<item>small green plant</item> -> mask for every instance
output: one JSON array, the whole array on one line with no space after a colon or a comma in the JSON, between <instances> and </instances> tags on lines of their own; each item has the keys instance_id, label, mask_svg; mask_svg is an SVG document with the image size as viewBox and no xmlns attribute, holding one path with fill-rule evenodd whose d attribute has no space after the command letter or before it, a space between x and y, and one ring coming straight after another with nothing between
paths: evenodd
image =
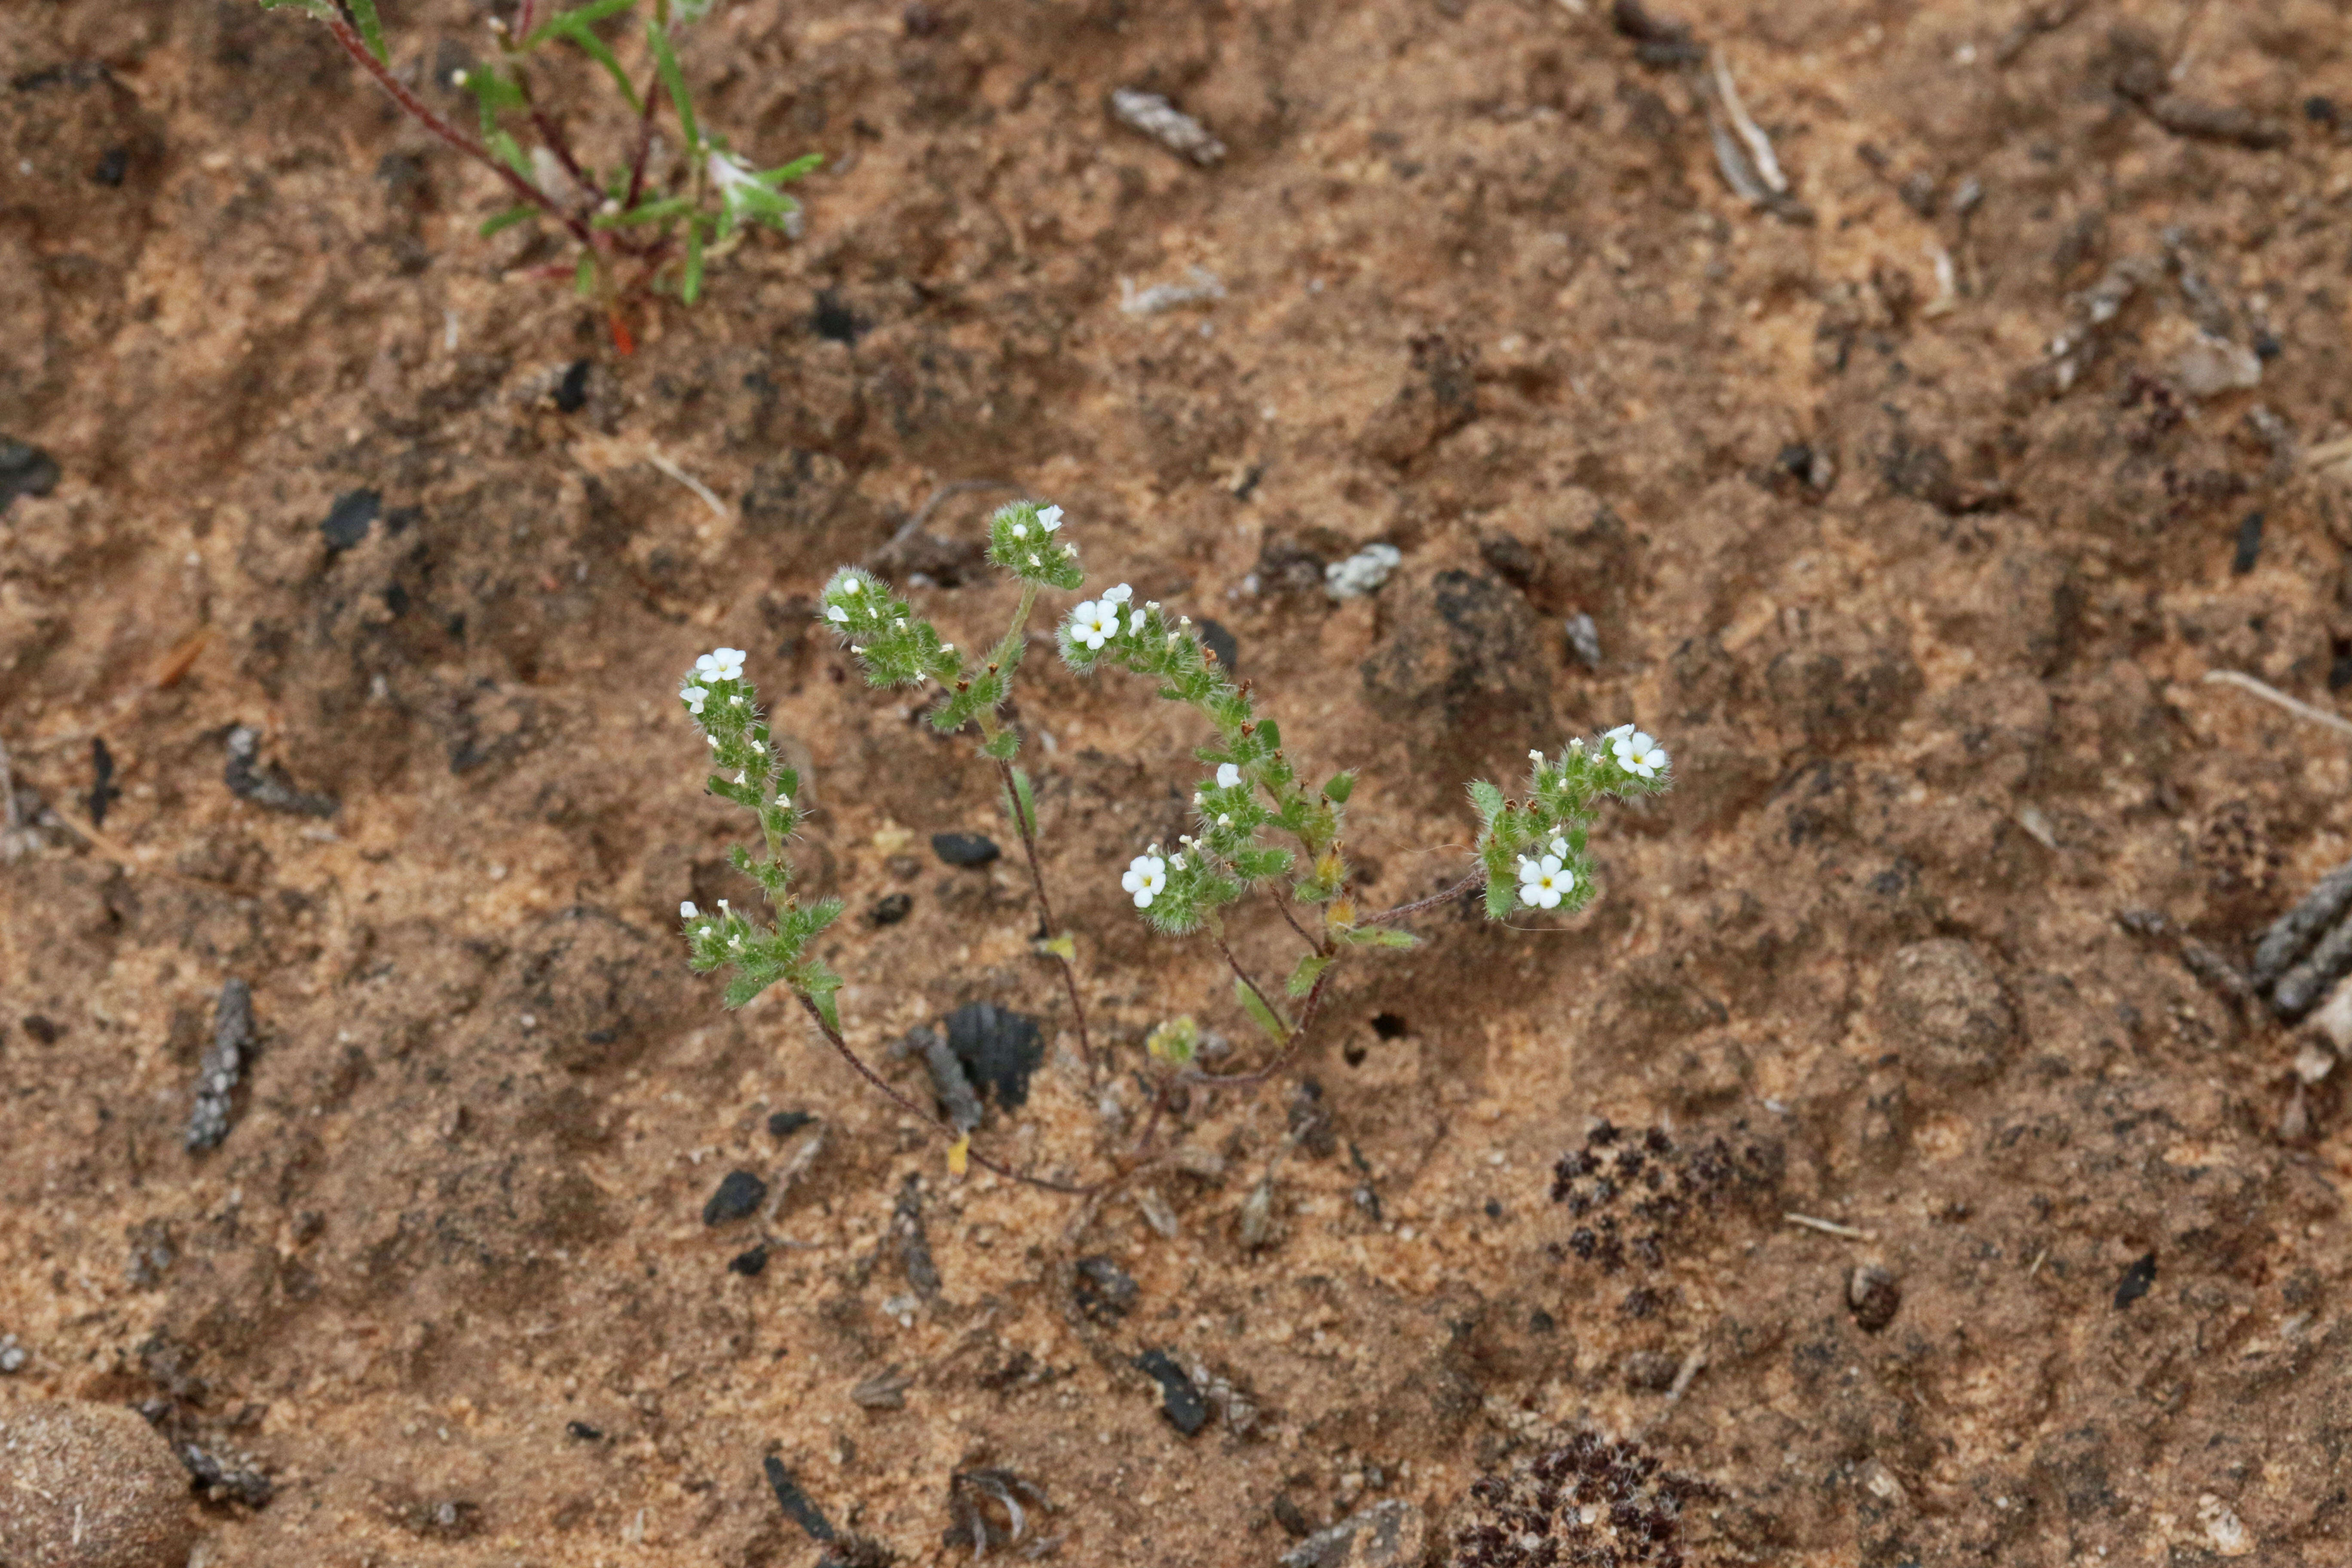
<instances>
[{"instance_id":1,"label":"small green plant","mask_svg":"<svg viewBox=\"0 0 2352 1568\"><path fill-rule=\"evenodd\" d=\"M1280 1071L1306 1041L1336 973L1360 952L1415 945L1399 922L1483 888L1488 917L1580 910L1594 892L1587 840L1600 802L1658 795L1672 786L1667 752L1631 725L1569 743L1557 761L1533 751L1522 799L1482 780L1468 786L1481 820L1474 869L1437 895L1367 913L1352 895L1344 833L1358 779L1342 771L1316 783L1293 762L1277 722L1260 711L1249 681L1234 681L1186 618L1118 585L1074 605L1055 635L1064 661L1081 674L1114 668L1152 682L1160 698L1194 710L1210 736L1192 754L1208 772L1191 791L1195 831L1133 856L1119 883L1141 916L1160 933L1210 941L1234 975L1234 1003L1270 1038L1270 1059L1252 1069L1214 1074L1198 1066L1200 1029L1191 1016L1171 1018L1150 1035L1140 1065L1158 1087L1152 1112L1127 1163L1142 1161L1168 1095L1181 1084L1255 1084ZM1082 1056L1098 1072L1078 983L1076 933L1058 929L1041 869L1035 789L1016 762L1022 737L1004 716L1041 594L1079 591L1085 577L1057 508L1024 501L1001 508L990 521L989 560L1023 585L1010 626L984 652L961 651L870 571L845 566L826 583L817 614L877 687L938 687L929 721L943 734L971 731L1001 784L1001 805L1021 837L1040 923L1036 950L1059 966ZM709 789L757 816L763 842L731 851L732 863L760 884L775 914L766 923L723 904L714 912L680 907L692 965L699 973L729 971L726 1004L738 1007L780 982L792 992L828 1043L866 1079L953 1142L952 1163L970 1158L1003 1173L1069 1192L1094 1190L1023 1174L969 1152L968 1139L887 1083L847 1045L835 999L842 982L811 952L814 939L840 912L837 900L803 904L793 892L786 846L800 820L798 776L780 763L738 648L703 655L680 687L680 699L713 752ZM1270 902L1303 946L1286 984L1268 988L1245 971L1227 938L1227 921L1252 895Z\"/></svg>"},{"instance_id":2,"label":"small green plant","mask_svg":"<svg viewBox=\"0 0 2352 1568\"><path fill-rule=\"evenodd\" d=\"M799 205L782 189L818 165L814 153L768 170L755 168L699 119L673 45L673 33L709 14L713 0L656 0L642 31L643 60L635 78L606 35L627 38L625 21L637 0L595 0L561 11L541 0L519 0L512 21L491 18L498 57L452 77L477 101L478 133L468 132L433 110L394 72L376 0L259 0L264 8L298 10L322 22L345 51L420 127L497 174L515 201L479 226L485 238L516 224L550 221L565 230L580 251L576 260L546 270L571 276L580 295L599 302L621 353L635 348L625 308L654 291L673 291L688 305L698 299L709 262L731 249L756 226L793 232ZM619 155L600 170L534 82L562 48L573 51L601 69L626 110L626 130L612 142ZM676 122L679 155L656 169L663 103Z\"/></svg>"}]
</instances>

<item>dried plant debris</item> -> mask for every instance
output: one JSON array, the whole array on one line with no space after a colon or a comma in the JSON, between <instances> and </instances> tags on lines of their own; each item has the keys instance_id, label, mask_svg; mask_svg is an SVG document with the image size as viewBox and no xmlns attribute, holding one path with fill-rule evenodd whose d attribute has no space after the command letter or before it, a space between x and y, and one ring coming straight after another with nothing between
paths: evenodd
<instances>
[{"instance_id":1,"label":"dried plant debris","mask_svg":"<svg viewBox=\"0 0 2352 1568\"><path fill-rule=\"evenodd\" d=\"M900 1259L908 1286L922 1301L929 1302L938 1300L942 1283L929 1247L922 1215L920 1175L910 1172L905 1176L894 1210L892 1229L898 1240Z\"/></svg>"},{"instance_id":2,"label":"dried plant debris","mask_svg":"<svg viewBox=\"0 0 2352 1568\"><path fill-rule=\"evenodd\" d=\"M1708 1483L1665 1470L1660 1459L1634 1442L1608 1440L1589 1430L1507 1475L1488 1475L1472 1485L1467 1520L1455 1533L1454 1568L1680 1568L1688 1559L1689 1531L1703 1521L1686 1516L1691 1503L1714 1494Z\"/></svg>"},{"instance_id":3,"label":"dried plant debris","mask_svg":"<svg viewBox=\"0 0 2352 1568\"><path fill-rule=\"evenodd\" d=\"M1125 1317L1134 1305L1139 1290L1137 1282L1108 1257L1091 1256L1079 1259L1075 1266L1074 1291L1078 1308L1087 1318L1099 1323L1110 1323Z\"/></svg>"},{"instance_id":4,"label":"dried plant debris","mask_svg":"<svg viewBox=\"0 0 2352 1568\"><path fill-rule=\"evenodd\" d=\"M175 1451L190 1475L196 1489L206 1500L214 1503L235 1502L254 1510L266 1506L274 1495L274 1486L247 1456L217 1453L184 1440L175 1446Z\"/></svg>"},{"instance_id":5,"label":"dried plant debris","mask_svg":"<svg viewBox=\"0 0 2352 1568\"><path fill-rule=\"evenodd\" d=\"M299 790L277 764L261 765L258 762L260 731L242 724L232 727L226 737L227 761L223 776L231 793L268 810L321 818L331 816L340 811L340 802L328 795Z\"/></svg>"},{"instance_id":6,"label":"dried plant debris","mask_svg":"<svg viewBox=\"0 0 2352 1568\"><path fill-rule=\"evenodd\" d=\"M2238 106L2206 103L2174 90L2157 41L2137 28L2118 26L2111 36L2110 44L2116 63L2114 80L2116 92L2137 106L2163 129L2180 137L2231 143L2252 151L2271 151L2288 145L2293 134L2285 122Z\"/></svg>"},{"instance_id":7,"label":"dried plant debris","mask_svg":"<svg viewBox=\"0 0 2352 1568\"><path fill-rule=\"evenodd\" d=\"M1005 1468L986 1468L952 1473L950 1479L949 1508L951 1521L942 1539L948 1547L971 1546L975 1560L986 1558L992 1548L1015 1546L1031 1535L1030 1511L1047 1512L1051 1506L1042 1488Z\"/></svg>"},{"instance_id":8,"label":"dried plant debris","mask_svg":"<svg viewBox=\"0 0 2352 1568\"><path fill-rule=\"evenodd\" d=\"M1150 316L1178 306L1224 299L1226 292L1217 274L1196 265L1187 268L1187 281L1181 284L1161 283L1137 289L1131 278L1120 278L1120 311L1130 316Z\"/></svg>"},{"instance_id":9,"label":"dried plant debris","mask_svg":"<svg viewBox=\"0 0 2352 1568\"><path fill-rule=\"evenodd\" d=\"M1713 51L1706 72L1693 71L1694 89L1705 109L1717 165L1727 184L1744 199L1793 223L1809 224L1815 220L1813 211L1791 194L1790 183L1767 134L1752 119L1738 94L1720 48Z\"/></svg>"},{"instance_id":10,"label":"dried plant debris","mask_svg":"<svg viewBox=\"0 0 2352 1568\"><path fill-rule=\"evenodd\" d=\"M229 1131L234 1108L234 1098L255 1033L250 987L245 980L232 978L224 985L216 1006L213 1040L200 1065L194 1107L184 1135L185 1147L192 1152L206 1152L218 1146Z\"/></svg>"},{"instance_id":11,"label":"dried plant debris","mask_svg":"<svg viewBox=\"0 0 2352 1568\"><path fill-rule=\"evenodd\" d=\"M906 1392L914 1383L914 1377L895 1365L864 1379L852 1387L850 1395L852 1402L866 1410L897 1410L906 1407Z\"/></svg>"},{"instance_id":12,"label":"dried plant debris","mask_svg":"<svg viewBox=\"0 0 2352 1568\"><path fill-rule=\"evenodd\" d=\"M1614 1274L1633 1260L1654 1269L1664 1262L1666 1244L1701 1216L1766 1199L1779 1187L1783 1156L1777 1145L1746 1137L1744 1127L1733 1129L1737 1140L1717 1135L1703 1142L1679 1144L1660 1128L1626 1131L1603 1120L1591 1130L1582 1149L1563 1155L1555 1165L1551 1196L1580 1222L1568 1240L1575 1256Z\"/></svg>"},{"instance_id":13,"label":"dried plant debris","mask_svg":"<svg viewBox=\"0 0 2352 1568\"><path fill-rule=\"evenodd\" d=\"M764 1476L783 1511L813 1540L827 1542L835 1542L836 1532L815 1502L802 1489L786 1466L772 1454L763 1460Z\"/></svg>"},{"instance_id":14,"label":"dried plant debris","mask_svg":"<svg viewBox=\"0 0 2352 1568\"><path fill-rule=\"evenodd\" d=\"M1693 65L1705 60L1706 50L1696 41L1687 25L1652 14L1639 0L1614 0L1611 15L1615 30L1634 43L1636 57L1643 65L1654 67Z\"/></svg>"},{"instance_id":15,"label":"dried plant debris","mask_svg":"<svg viewBox=\"0 0 2352 1568\"><path fill-rule=\"evenodd\" d=\"M2306 896L2271 925L2257 944L2249 981L2256 993L2265 995L2276 1016L2288 1022L2299 1020L2322 1002L2352 968L2352 862L2324 877Z\"/></svg>"},{"instance_id":16,"label":"dried plant debris","mask_svg":"<svg viewBox=\"0 0 2352 1568\"><path fill-rule=\"evenodd\" d=\"M1114 89L1110 101L1111 111L1119 121L1161 143L1165 147L1203 167L1213 166L1225 158L1227 148L1197 120L1179 110L1162 95L1129 89Z\"/></svg>"},{"instance_id":17,"label":"dried plant debris","mask_svg":"<svg viewBox=\"0 0 2352 1568\"><path fill-rule=\"evenodd\" d=\"M909 1055L920 1059L930 1079L934 1095L945 1120L960 1132L970 1132L980 1125L984 1113L977 1092L948 1041L938 1032L927 1027L915 1028L890 1047L890 1055L902 1059Z\"/></svg>"}]
</instances>

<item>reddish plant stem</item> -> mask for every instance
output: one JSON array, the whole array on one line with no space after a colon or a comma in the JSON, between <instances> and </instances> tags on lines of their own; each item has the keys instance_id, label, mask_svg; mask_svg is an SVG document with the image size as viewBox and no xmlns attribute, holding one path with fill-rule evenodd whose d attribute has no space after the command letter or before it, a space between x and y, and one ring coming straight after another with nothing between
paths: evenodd
<instances>
[{"instance_id":1,"label":"reddish plant stem","mask_svg":"<svg viewBox=\"0 0 2352 1568\"><path fill-rule=\"evenodd\" d=\"M1483 885L1486 879L1484 871L1473 871L1460 881L1433 895L1365 918L1358 923L1364 925L1384 924L1417 912L1446 903Z\"/></svg>"},{"instance_id":2,"label":"reddish plant stem","mask_svg":"<svg viewBox=\"0 0 2352 1568\"><path fill-rule=\"evenodd\" d=\"M1336 963L1321 972L1303 1005L1300 1017L1278 1054L1263 1067L1245 1073L1225 1074L1207 1074L1196 1069L1187 1075L1186 1081L1217 1089L1249 1086L1265 1081L1285 1068L1296 1056L1319 1008L1329 979L1337 967Z\"/></svg>"},{"instance_id":3,"label":"reddish plant stem","mask_svg":"<svg viewBox=\"0 0 2352 1568\"><path fill-rule=\"evenodd\" d=\"M794 995L829 1045L864 1079L905 1111L919 1119L935 1132L952 1142L967 1137L891 1085L856 1054L808 994L795 990ZM1092 1194L1107 1184L1100 1182L1080 1186L1022 1173L966 1146L970 1161L1003 1177L1046 1190L1081 1196Z\"/></svg>"},{"instance_id":4,"label":"reddish plant stem","mask_svg":"<svg viewBox=\"0 0 2352 1568\"><path fill-rule=\"evenodd\" d=\"M651 76L640 99L640 110L636 144L632 160L630 179L622 204L623 211L633 209L636 205L643 188L652 137L653 118L657 92L663 90L659 71L656 70Z\"/></svg>"},{"instance_id":5,"label":"reddish plant stem","mask_svg":"<svg viewBox=\"0 0 2352 1568\"><path fill-rule=\"evenodd\" d=\"M1010 761L994 758L1007 801L1019 827L1039 912L1041 938L1051 939L1055 922L1043 879L1034 826L1022 804ZM1071 1005L1082 1058L1087 1063L1090 1085L1098 1081L1099 1075L1072 962L1055 953Z\"/></svg>"},{"instance_id":6,"label":"reddish plant stem","mask_svg":"<svg viewBox=\"0 0 2352 1568\"><path fill-rule=\"evenodd\" d=\"M493 171L516 195L565 225L585 247L597 249L595 234L584 222L566 211L549 195L489 153L487 148L424 104L369 48L354 28L339 17L327 19L326 26L341 46L406 113L430 133Z\"/></svg>"},{"instance_id":7,"label":"reddish plant stem","mask_svg":"<svg viewBox=\"0 0 2352 1568\"><path fill-rule=\"evenodd\" d=\"M1276 1021L1283 1021L1283 1012L1272 1003L1254 980L1242 968L1220 931L1212 926L1210 932L1213 942L1239 981L1260 1003ZM1295 1041L1299 1031L1296 1025L1290 1025L1286 1043Z\"/></svg>"},{"instance_id":8,"label":"reddish plant stem","mask_svg":"<svg viewBox=\"0 0 2352 1568\"><path fill-rule=\"evenodd\" d=\"M538 0L520 0L520 6L516 24L512 35L519 43L528 40L535 29Z\"/></svg>"},{"instance_id":9,"label":"reddish plant stem","mask_svg":"<svg viewBox=\"0 0 2352 1568\"><path fill-rule=\"evenodd\" d=\"M1321 954L1326 950L1325 946L1315 940L1297 920L1291 910L1291 900L1287 893L1277 887L1275 895L1277 907L1285 920L1307 945L1311 952Z\"/></svg>"}]
</instances>

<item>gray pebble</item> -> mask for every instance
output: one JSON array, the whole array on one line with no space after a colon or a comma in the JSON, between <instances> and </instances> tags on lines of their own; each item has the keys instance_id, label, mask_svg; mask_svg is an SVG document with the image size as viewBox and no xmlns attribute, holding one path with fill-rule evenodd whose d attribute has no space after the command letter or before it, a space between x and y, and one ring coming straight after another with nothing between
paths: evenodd
<instances>
[{"instance_id":1,"label":"gray pebble","mask_svg":"<svg viewBox=\"0 0 2352 1568\"><path fill-rule=\"evenodd\" d=\"M1580 612L1566 618L1565 630L1569 649L1577 660L1590 669L1598 670L1602 665L1602 653L1596 624L1589 614Z\"/></svg>"}]
</instances>

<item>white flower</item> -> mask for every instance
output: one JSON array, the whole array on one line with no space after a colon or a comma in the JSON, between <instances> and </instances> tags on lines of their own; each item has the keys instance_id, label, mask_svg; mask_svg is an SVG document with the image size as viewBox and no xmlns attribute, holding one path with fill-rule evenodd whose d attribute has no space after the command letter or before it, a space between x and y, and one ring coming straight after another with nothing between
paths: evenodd
<instances>
[{"instance_id":1,"label":"white flower","mask_svg":"<svg viewBox=\"0 0 2352 1568\"><path fill-rule=\"evenodd\" d=\"M1166 884L1166 863L1160 857L1147 854L1134 858L1121 880L1122 889L1132 895L1135 906L1139 909L1149 908Z\"/></svg>"},{"instance_id":2,"label":"white flower","mask_svg":"<svg viewBox=\"0 0 2352 1568\"><path fill-rule=\"evenodd\" d=\"M837 625L846 624L849 619L849 615L844 607L837 605L827 606L824 618Z\"/></svg>"},{"instance_id":3,"label":"white flower","mask_svg":"<svg viewBox=\"0 0 2352 1568\"><path fill-rule=\"evenodd\" d=\"M1062 523L1063 510L1059 505L1053 505L1039 510L1038 516L1040 525L1045 532L1050 533L1058 530Z\"/></svg>"},{"instance_id":4,"label":"white flower","mask_svg":"<svg viewBox=\"0 0 2352 1568\"><path fill-rule=\"evenodd\" d=\"M1126 604L1131 600L1133 591L1129 584L1122 583L1103 594L1102 602L1108 605L1116 604Z\"/></svg>"},{"instance_id":5,"label":"white flower","mask_svg":"<svg viewBox=\"0 0 2352 1568\"><path fill-rule=\"evenodd\" d=\"M1564 837L1555 837L1549 847L1550 854L1564 862L1570 852L1568 842Z\"/></svg>"},{"instance_id":6,"label":"white flower","mask_svg":"<svg viewBox=\"0 0 2352 1568\"><path fill-rule=\"evenodd\" d=\"M1604 733L1601 740L1612 743L1634 733L1636 728L1631 722L1619 726Z\"/></svg>"},{"instance_id":7,"label":"white flower","mask_svg":"<svg viewBox=\"0 0 2352 1568\"><path fill-rule=\"evenodd\" d=\"M779 791L776 796L776 804L780 809L788 810L793 809L793 802L790 796Z\"/></svg>"},{"instance_id":8,"label":"white flower","mask_svg":"<svg viewBox=\"0 0 2352 1568\"><path fill-rule=\"evenodd\" d=\"M692 714L698 716L703 713L705 701L709 694L707 689L698 685L689 684L681 688L680 695L688 704Z\"/></svg>"},{"instance_id":9,"label":"white flower","mask_svg":"<svg viewBox=\"0 0 2352 1568\"><path fill-rule=\"evenodd\" d=\"M1216 783L1219 788L1229 789L1234 787L1241 783L1241 772L1236 764L1226 763L1219 766L1216 774Z\"/></svg>"},{"instance_id":10,"label":"white flower","mask_svg":"<svg viewBox=\"0 0 2352 1568\"><path fill-rule=\"evenodd\" d=\"M759 181L756 171L741 157L714 149L707 156L706 168L710 182L731 214L742 205L748 195L756 201L758 195L766 194L767 188Z\"/></svg>"},{"instance_id":11,"label":"white flower","mask_svg":"<svg viewBox=\"0 0 2352 1568\"><path fill-rule=\"evenodd\" d=\"M1519 863L1520 898L1523 904L1548 910L1557 908L1575 884L1574 873L1564 868L1559 857L1548 855L1539 860L1523 858Z\"/></svg>"},{"instance_id":12,"label":"white flower","mask_svg":"<svg viewBox=\"0 0 2352 1568\"><path fill-rule=\"evenodd\" d=\"M1088 601L1078 605L1072 613L1070 630L1073 640L1092 650L1098 650L1119 632L1119 618L1116 604L1109 602Z\"/></svg>"},{"instance_id":13,"label":"white flower","mask_svg":"<svg viewBox=\"0 0 2352 1568\"><path fill-rule=\"evenodd\" d=\"M842 592L853 595L862 592L862 579L854 575L845 578Z\"/></svg>"},{"instance_id":14,"label":"white flower","mask_svg":"<svg viewBox=\"0 0 2352 1568\"><path fill-rule=\"evenodd\" d=\"M1028 531L1026 525L1019 522L1015 522L1010 525L1009 532L1012 538L1018 540L1026 538Z\"/></svg>"},{"instance_id":15,"label":"white flower","mask_svg":"<svg viewBox=\"0 0 2352 1568\"><path fill-rule=\"evenodd\" d=\"M1635 731L1629 736L1615 739L1613 744L1614 755L1620 766L1637 776L1645 779L1654 778L1670 763L1668 754L1652 737L1643 732Z\"/></svg>"},{"instance_id":16,"label":"white flower","mask_svg":"<svg viewBox=\"0 0 2352 1568\"><path fill-rule=\"evenodd\" d=\"M679 909L680 919L692 920L698 918L699 912L696 904L690 900L681 902Z\"/></svg>"},{"instance_id":17,"label":"white flower","mask_svg":"<svg viewBox=\"0 0 2352 1568\"><path fill-rule=\"evenodd\" d=\"M1146 611L1137 610L1130 613L1129 632L1133 635L1139 635L1145 627L1147 621Z\"/></svg>"},{"instance_id":18,"label":"white flower","mask_svg":"<svg viewBox=\"0 0 2352 1568\"><path fill-rule=\"evenodd\" d=\"M698 658L695 667L696 673L709 680L730 681L741 679L745 656L744 650L726 647L720 647Z\"/></svg>"},{"instance_id":19,"label":"white flower","mask_svg":"<svg viewBox=\"0 0 2352 1568\"><path fill-rule=\"evenodd\" d=\"M1542 766L1545 761L1545 754L1539 750L1531 750L1528 753L1530 760L1536 763L1538 767Z\"/></svg>"},{"instance_id":20,"label":"white flower","mask_svg":"<svg viewBox=\"0 0 2352 1568\"><path fill-rule=\"evenodd\" d=\"M1217 825L1221 827L1228 827L1232 826L1232 816L1228 814L1220 814L1217 819Z\"/></svg>"}]
</instances>

